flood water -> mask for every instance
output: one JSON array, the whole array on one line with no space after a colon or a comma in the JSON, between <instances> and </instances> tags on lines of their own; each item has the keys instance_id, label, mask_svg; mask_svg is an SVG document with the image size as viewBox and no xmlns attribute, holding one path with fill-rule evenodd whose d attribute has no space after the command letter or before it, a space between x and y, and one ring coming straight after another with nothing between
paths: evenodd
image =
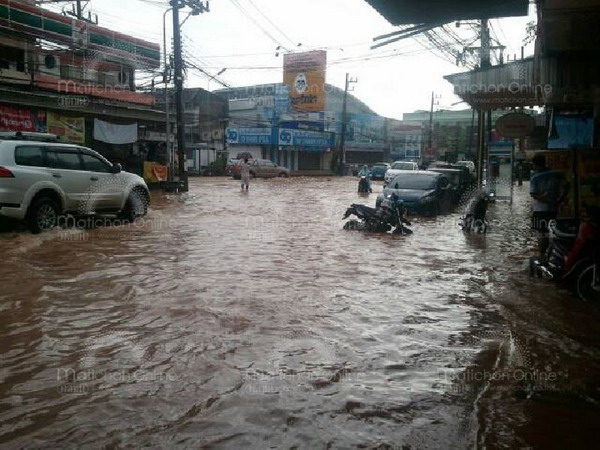
<instances>
[{"instance_id":1,"label":"flood water","mask_svg":"<svg viewBox=\"0 0 600 450\"><path fill-rule=\"evenodd\" d=\"M20 231L0 232L0 445L10 448L32 447L291 448L576 448L595 441L600 408L600 308L582 303L570 292L547 281L530 279L526 259L536 253L536 238L529 228L528 186L517 187L514 205L499 202L489 208L491 227L487 235L465 236L457 226L460 212L436 218L413 218L414 235L406 237L341 230L344 210L353 202L374 204L376 196L359 197L355 179L297 178L253 181L249 194L240 192L238 182L224 178L192 180L189 194L154 193L150 214L136 225L60 230L36 236Z\"/></svg>"}]
</instances>

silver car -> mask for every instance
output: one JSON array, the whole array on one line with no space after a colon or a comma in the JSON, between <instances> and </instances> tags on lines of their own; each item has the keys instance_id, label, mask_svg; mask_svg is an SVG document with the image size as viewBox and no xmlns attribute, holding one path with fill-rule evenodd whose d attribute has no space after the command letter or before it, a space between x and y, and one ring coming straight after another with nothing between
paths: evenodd
<instances>
[{"instance_id":1,"label":"silver car","mask_svg":"<svg viewBox=\"0 0 600 450\"><path fill-rule=\"evenodd\" d=\"M21 133L10 135L3 133L0 137L0 216L21 220L26 220L31 231L37 233L53 228L58 224L60 216L66 214L82 215L117 214L122 218L131 221L146 214L150 198L148 188L142 177L121 170L120 164L112 164L95 151L84 147L38 139L34 136L27 136Z\"/></svg>"},{"instance_id":2,"label":"silver car","mask_svg":"<svg viewBox=\"0 0 600 450\"><path fill-rule=\"evenodd\" d=\"M250 162L250 175L253 177L265 178L280 177L288 177L290 172L287 168L280 166L269 160L261 159L257 159Z\"/></svg>"},{"instance_id":3,"label":"silver car","mask_svg":"<svg viewBox=\"0 0 600 450\"><path fill-rule=\"evenodd\" d=\"M415 171L419 170L419 166L416 162L404 161L397 161L392 163L391 167L386 173L384 177L384 187L394 178L403 171Z\"/></svg>"}]
</instances>

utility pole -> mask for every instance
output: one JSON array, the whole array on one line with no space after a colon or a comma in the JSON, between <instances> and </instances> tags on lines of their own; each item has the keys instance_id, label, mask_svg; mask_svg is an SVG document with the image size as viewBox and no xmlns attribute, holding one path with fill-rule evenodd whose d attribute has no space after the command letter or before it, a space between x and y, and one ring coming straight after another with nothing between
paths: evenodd
<instances>
[{"instance_id":1,"label":"utility pole","mask_svg":"<svg viewBox=\"0 0 600 450\"><path fill-rule=\"evenodd\" d=\"M179 18L179 9L189 6L192 10L191 15L197 15L205 12L209 12L209 5L208 1L203 3L199 0L170 0L170 4L172 8L173 29L174 51L174 72L175 94L176 126L177 126L176 135L178 158L178 167L179 181L182 185L181 189L185 192L189 190L187 173L185 165L186 162L184 128L183 99L183 64L182 55L181 32Z\"/></svg>"},{"instance_id":2,"label":"utility pole","mask_svg":"<svg viewBox=\"0 0 600 450\"><path fill-rule=\"evenodd\" d=\"M483 170L486 158L486 145L485 128L486 114L487 116L489 129L488 132L488 142L491 134L491 110L480 109L478 112L478 154L477 177L478 186L481 187L483 184ZM490 41L489 20L485 18L481 20L481 40L480 63L480 69L486 69L491 67L490 48Z\"/></svg>"},{"instance_id":3,"label":"utility pole","mask_svg":"<svg viewBox=\"0 0 600 450\"><path fill-rule=\"evenodd\" d=\"M431 98L430 117L429 125L428 142L428 147L430 151L431 151L433 147L433 143L434 125L433 120L434 106L440 102L436 103L436 99L437 99L441 98L438 96L437 97L433 91L432 94Z\"/></svg>"},{"instance_id":4,"label":"utility pole","mask_svg":"<svg viewBox=\"0 0 600 450\"><path fill-rule=\"evenodd\" d=\"M183 104L182 98L183 92L183 69L180 26L179 19L179 12L180 4L179 0L171 0L173 28L174 50L174 72L175 94L176 124L176 136L178 156L178 168L179 182L182 183L182 188L185 193L189 190L185 165L186 159L185 150Z\"/></svg>"},{"instance_id":5,"label":"utility pole","mask_svg":"<svg viewBox=\"0 0 600 450\"><path fill-rule=\"evenodd\" d=\"M342 117L342 121L340 143L340 148L338 158L338 167L337 167L339 175L344 175L346 162L346 157L345 144L347 125L348 120L347 115L347 103L348 93L350 89L350 84L356 83L359 81L356 79L350 78L350 74L346 73L345 89L344 94L343 100Z\"/></svg>"}]
</instances>

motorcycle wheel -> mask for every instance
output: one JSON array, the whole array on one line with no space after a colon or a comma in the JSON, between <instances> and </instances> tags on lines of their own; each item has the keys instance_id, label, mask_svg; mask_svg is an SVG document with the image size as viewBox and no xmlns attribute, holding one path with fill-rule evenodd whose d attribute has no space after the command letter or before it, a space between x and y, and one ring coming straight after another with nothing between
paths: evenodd
<instances>
[{"instance_id":1,"label":"motorcycle wheel","mask_svg":"<svg viewBox=\"0 0 600 450\"><path fill-rule=\"evenodd\" d=\"M362 226L360 222L356 220L351 220L347 222L346 222L343 227L344 230L358 230L362 228Z\"/></svg>"},{"instance_id":2,"label":"motorcycle wheel","mask_svg":"<svg viewBox=\"0 0 600 450\"><path fill-rule=\"evenodd\" d=\"M584 301L589 302L600 303L600 287L594 288L593 284L594 276L594 271L599 269L595 265L591 265L583 270L579 276L577 282L577 292L580 298Z\"/></svg>"}]
</instances>

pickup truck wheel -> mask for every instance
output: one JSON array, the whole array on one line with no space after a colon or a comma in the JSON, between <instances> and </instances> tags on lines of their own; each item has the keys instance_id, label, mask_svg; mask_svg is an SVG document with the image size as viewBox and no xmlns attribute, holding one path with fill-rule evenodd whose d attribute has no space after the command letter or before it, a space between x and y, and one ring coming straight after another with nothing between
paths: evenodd
<instances>
[{"instance_id":1,"label":"pickup truck wheel","mask_svg":"<svg viewBox=\"0 0 600 450\"><path fill-rule=\"evenodd\" d=\"M249 175L251 179L256 178L256 176L254 172L250 172Z\"/></svg>"},{"instance_id":2,"label":"pickup truck wheel","mask_svg":"<svg viewBox=\"0 0 600 450\"><path fill-rule=\"evenodd\" d=\"M59 215L59 208L55 201L50 197L44 196L35 200L29 207L27 218L28 227L33 234L38 234L42 232L51 230L57 226Z\"/></svg>"},{"instance_id":3,"label":"pickup truck wheel","mask_svg":"<svg viewBox=\"0 0 600 450\"><path fill-rule=\"evenodd\" d=\"M288 174L284 172L282 172L277 176L280 178L287 178L288 176Z\"/></svg>"},{"instance_id":4,"label":"pickup truck wheel","mask_svg":"<svg viewBox=\"0 0 600 450\"><path fill-rule=\"evenodd\" d=\"M144 217L147 213L148 208L149 200L146 193L140 189L136 189L138 188L132 190L120 215L120 218L131 223L135 221L138 217Z\"/></svg>"}]
</instances>

